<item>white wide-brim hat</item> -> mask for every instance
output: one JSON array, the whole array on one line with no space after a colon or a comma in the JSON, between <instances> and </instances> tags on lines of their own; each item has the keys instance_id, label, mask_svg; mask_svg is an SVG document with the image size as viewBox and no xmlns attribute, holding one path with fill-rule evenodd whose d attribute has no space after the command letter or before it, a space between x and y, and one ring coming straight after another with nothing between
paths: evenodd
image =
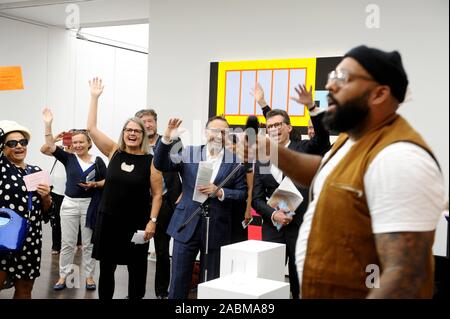
<instances>
[{"instance_id":1,"label":"white wide-brim hat","mask_svg":"<svg viewBox=\"0 0 450 319\"><path fill-rule=\"evenodd\" d=\"M5 135L5 137L8 133L15 132L20 132L24 135L26 139L30 140L31 136L29 129L21 125L14 121L7 120L3 120L1 121L0 122L0 127L3 131Z\"/></svg>"}]
</instances>

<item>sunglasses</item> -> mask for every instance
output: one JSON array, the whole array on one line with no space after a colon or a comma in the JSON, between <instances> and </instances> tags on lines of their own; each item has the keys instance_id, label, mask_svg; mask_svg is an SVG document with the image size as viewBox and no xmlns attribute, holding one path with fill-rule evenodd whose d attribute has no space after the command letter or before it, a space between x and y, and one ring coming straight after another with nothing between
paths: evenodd
<instances>
[{"instance_id":1,"label":"sunglasses","mask_svg":"<svg viewBox=\"0 0 450 319\"><path fill-rule=\"evenodd\" d=\"M27 146L29 141L26 139L23 139L19 140L10 140L6 142L5 143L6 146L10 148L14 148L19 144L23 147Z\"/></svg>"},{"instance_id":2,"label":"sunglasses","mask_svg":"<svg viewBox=\"0 0 450 319\"><path fill-rule=\"evenodd\" d=\"M74 135L77 134L89 134L89 130L85 129L72 129L68 131Z\"/></svg>"}]
</instances>

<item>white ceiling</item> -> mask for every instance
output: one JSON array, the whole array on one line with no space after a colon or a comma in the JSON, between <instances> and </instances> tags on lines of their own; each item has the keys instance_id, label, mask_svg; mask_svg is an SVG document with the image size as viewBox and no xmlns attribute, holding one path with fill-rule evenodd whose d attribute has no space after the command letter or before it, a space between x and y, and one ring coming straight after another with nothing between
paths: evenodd
<instances>
[{"instance_id":1,"label":"white ceiling","mask_svg":"<svg viewBox=\"0 0 450 319\"><path fill-rule=\"evenodd\" d=\"M113 25L119 25L143 23L148 23L149 11L149 0L80 0L76 1L64 0L0 0L0 16L3 15L15 17L33 21L44 24L65 27L67 18L72 12L66 13L66 9L70 4L74 4L79 7L81 27L93 27Z\"/></svg>"},{"instance_id":2,"label":"white ceiling","mask_svg":"<svg viewBox=\"0 0 450 319\"><path fill-rule=\"evenodd\" d=\"M82 35L86 38L103 43L141 51L142 52L148 52L148 47L149 31L148 24L135 24L131 25L110 26L104 27L85 28L81 30Z\"/></svg>"}]
</instances>

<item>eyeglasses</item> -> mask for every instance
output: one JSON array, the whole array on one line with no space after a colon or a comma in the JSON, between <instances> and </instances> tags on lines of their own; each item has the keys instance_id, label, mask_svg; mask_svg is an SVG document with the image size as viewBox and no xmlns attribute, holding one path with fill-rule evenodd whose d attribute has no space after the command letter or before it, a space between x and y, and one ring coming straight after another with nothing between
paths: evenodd
<instances>
[{"instance_id":1,"label":"eyeglasses","mask_svg":"<svg viewBox=\"0 0 450 319\"><path fill-rule=\"evenodd\" d=\"M138 134L143 134L143 130L139 129L125 128L124 127L123 132L125 132L129 134L133 133Z\"/></svg>"},{"instance_id":2,"label":"eyeglasses","mask_svg":"<svg viewBox=\"0 0 450 319\"><path fill-rule=\"evenodd\" d=\"M268 130L273 128L276 129L280 129L283 125L284 124L286 123L284 122L278 122L268 125L266 125L266 129Z\"/></svg>"},{"instance_id":3,"label":"eyeglasses","mask_svg":"<svg viewBox=\"0 0 450 319\"><path fill-rule=\"evenodd\" d=\"M338 71L334 70L328 74L328 83L330 83L334 82L338 87L342 87L346 84L352 79L350 78L359 79L357 78L362 79L370 81L376 81L372 78L367 76L361 75L352 74L350 73L346 70L340 70Z\"/></svg>"},{"instance_id":4,"label":"eyeglasses","mask_svg":"<svg viewBox=\"0 0 450 319\"><path fill-rule=\"evenodd\" d=\"M22 147L26 147L28 144L28 139L22 139L20 140L10 140L5 143L6 146L10 148L15 148L19 143Z\"/></svg>"}]
</instances>

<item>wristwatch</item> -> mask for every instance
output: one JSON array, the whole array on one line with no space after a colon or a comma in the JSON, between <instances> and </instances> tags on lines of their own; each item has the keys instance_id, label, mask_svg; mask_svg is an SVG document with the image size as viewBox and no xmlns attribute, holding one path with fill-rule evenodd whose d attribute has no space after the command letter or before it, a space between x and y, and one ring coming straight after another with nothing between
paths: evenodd
<instances>
[{"instance_id":1,"label":"wristwatch","mask_svg":"<svg viewBox=\"0 0 450 319\"><path fill-rule=\"evenodd\" d=\"M316 108L317 106L315 102L313 102L313 104L311 108L308 108L308 109L310 112Z\"/></svg>"},{"instance_id":2,"label":"wristwatch","mask_svg":"<svg viewBox=\"0 0 450 319\"><path fill-rule=\"evenodd\" d=\"M155 217L151 217L150 220L151 222L156 223L157 222L157 218Z\"/></svg>"}]
</instances>

